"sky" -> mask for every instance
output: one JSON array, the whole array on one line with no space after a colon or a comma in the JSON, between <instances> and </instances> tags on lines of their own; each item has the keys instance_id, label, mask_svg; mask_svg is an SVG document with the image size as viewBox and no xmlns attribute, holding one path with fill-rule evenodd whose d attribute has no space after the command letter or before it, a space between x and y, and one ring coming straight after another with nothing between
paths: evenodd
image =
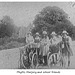
<instances>
[{"instance_id":1,"label":"sky","mask_svg":"<svg viewBox=\"0 0 75 75\"><path fill-rule=\"evenodd\" d=\"M70 18L70 20L74 26L75 24L75 5L74 7L72 2L52 2L54 3L50 2L3 2L5 3L0 2L0 18L1 20L3 16L7 15L11 17L13 19L16 26L23 26L27 27L31 22L32 24L32 22L35 18L36 14L38 14L44 7L49 6L57 6L64 10L69 16Z\"/></svg>"}]
</instances>

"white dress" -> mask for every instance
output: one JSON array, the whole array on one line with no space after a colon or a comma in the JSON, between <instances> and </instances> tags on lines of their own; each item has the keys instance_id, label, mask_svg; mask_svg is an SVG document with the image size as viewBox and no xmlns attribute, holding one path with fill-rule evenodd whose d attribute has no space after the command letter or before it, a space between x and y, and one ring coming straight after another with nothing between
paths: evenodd
<instances>
[{"instance_id":1,"label":"white dress","mask_svg":"<svg viewBox=\"0 0 75 75\"><path fill-rule=\"evenodd\" d=\"M30 37L26 37L26 43L29 44L34 42L34 40L33 36L28 36Z\"/></svg>"},{"instance_id":2,"label":"white dress","mask_svg":"<svg viewBox=\"0 0 75 75\"><path fill-rule=\"evenodd\" d=\"M43 56L46 56L47 55L49 50L50 42L49 38L47 37L48 38L43 38L41 42L42 48Z\"/></svg>"},{"instance_id":3,"label":"white dress","mask_svg":"<svg viewBox=\"0 0 75 75\"><path fill-rule=\"evenodd\" d=\"M59 40L56 36L50 39L51 46L52 45L57 45L59 42Z\"/></svg>"}]
</instances>

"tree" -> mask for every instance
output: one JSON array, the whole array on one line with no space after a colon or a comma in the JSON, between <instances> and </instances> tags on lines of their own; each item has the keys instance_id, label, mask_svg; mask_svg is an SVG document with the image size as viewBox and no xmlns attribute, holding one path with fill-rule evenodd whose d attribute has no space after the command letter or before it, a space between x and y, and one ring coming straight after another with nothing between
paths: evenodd
<instances>
[{"instance_id":1,"label":"tree","mask_svg":"<svg viewBox=\"0 0 75 75\"><path fill-rule=\"evenodd\" d=\"M15 32L15 26L13 20L8 16L4 16L0 23L0 38L5 38L3 37L7 36L9 37L13 35L11 34Z\"/></svg>"},{"instance_id":2,"label":"tree","mask_svg":"<svg viewBox=\"0 0 75 75\"><path fill-rule=\"evenodd\" d=\"M49 36L51 32L54 31L57 33L61 33L64 29L65 30L70 34L68 35L72 36L73 32L72 28L73 30L73 24L69 21L68 16L68 14L63 11L63 10L58 7L54 6L53 7L49 6L44 8L43 9L40 13L39 11L39 14L36 15L34 20L33 23L35 26L32 30L33 35L34 34L37 32L39 32L41 34L43 29L45 29L46 27L46 29L49 34Z\"/></svg>"}]
</instances>

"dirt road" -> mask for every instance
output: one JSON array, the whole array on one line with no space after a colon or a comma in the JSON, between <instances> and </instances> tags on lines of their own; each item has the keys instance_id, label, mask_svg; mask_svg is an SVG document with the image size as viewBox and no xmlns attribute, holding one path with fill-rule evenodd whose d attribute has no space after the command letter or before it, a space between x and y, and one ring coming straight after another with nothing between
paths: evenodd
<instances>
[{"instance_id":1,"label":"dirt road","mask_svg":"<svg viewBox=\"0 0 75 75\"><path fill-rule=\"evenodd\" d=\"M1 51L0 54L0 69L18 69L20 57L20 52L19 48L13 48L15 49L5 50ZM73 56L71 58L71 64L69 68L70 69L75 69L75 41L73 41L73 45L72 48L73 52ZM38 69L49 69L49 67L47 66L39 66ZM56 65L56 66L51 67L50 69L61 69L61 67Z\"/></svg>"}]
</instances>

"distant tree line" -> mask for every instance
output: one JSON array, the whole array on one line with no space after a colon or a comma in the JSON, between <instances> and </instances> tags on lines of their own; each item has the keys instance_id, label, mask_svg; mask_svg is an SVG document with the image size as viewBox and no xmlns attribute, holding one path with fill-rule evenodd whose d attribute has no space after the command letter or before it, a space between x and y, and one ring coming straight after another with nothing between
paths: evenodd
<instances>
[{"instance_id":1,"label":"distant tree line","mask_svg":"<svg viewBox=\"0 0 75 75\"><path fill-rule=\"evenodd\" d=\"M8 15L4 16L3 17L0 21L0 50L7 49L16 48L17 47L24 46L25 42L24 44L25 39L23 38L18 38L19 31L19 27L17 27L14 23L13 19L10 18L10 16L6 16Z\"/></svg>"},{"instance_id":2,"label":"distant tree line","mask_svg":"<svg viewBox=\"0 0 75 75\"><path fill-rule=\"evenodd\" d=\"M15 25L13 21L13 19L12 19L8 16L4 16L2 20L0 20L0 38L2 38L6 36L9 37L11 37L14 32L15 34Z\"/></svg>"}]
</instances>

